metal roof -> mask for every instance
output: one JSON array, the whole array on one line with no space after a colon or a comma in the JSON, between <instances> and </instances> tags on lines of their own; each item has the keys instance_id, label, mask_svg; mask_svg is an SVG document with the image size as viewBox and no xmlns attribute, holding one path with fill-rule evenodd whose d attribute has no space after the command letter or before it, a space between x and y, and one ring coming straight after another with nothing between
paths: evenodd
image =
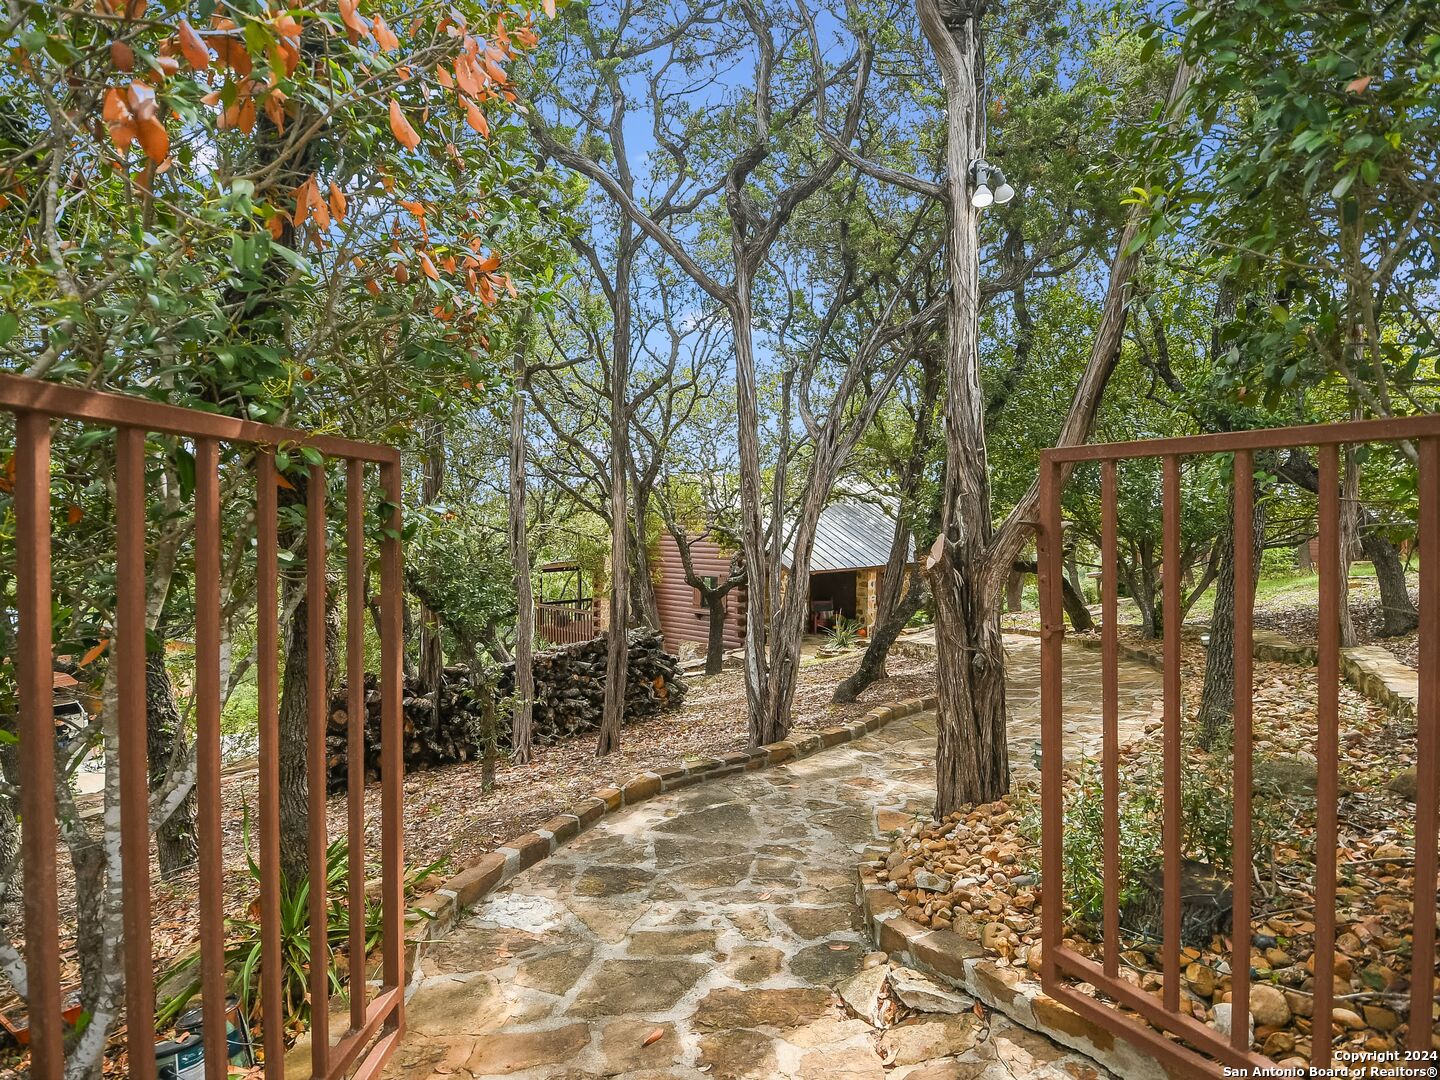
<instances>
[{"instance_id":1,"label":"metal roof","mask_svg":"<svg viewBox=\"0 0 1440 1080\"><path fill-rule=\"evenodd\" d=\"M886 507L876 502L851 498L841 498L828 505L822 512L818 523L810 566L811 573L883 567L888 561L896 520ZM783 561L788 568L792 560L788 552ZM914 546L912 538L910 556L914 558Z\"/></svg>"}]
</instances>

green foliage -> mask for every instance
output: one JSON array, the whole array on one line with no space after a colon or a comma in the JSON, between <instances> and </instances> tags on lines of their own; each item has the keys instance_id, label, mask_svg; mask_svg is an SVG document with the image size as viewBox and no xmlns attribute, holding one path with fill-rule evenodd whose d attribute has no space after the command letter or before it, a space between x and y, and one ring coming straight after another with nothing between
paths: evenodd
<instances>
[{"instance_id":1,"label":"green foliage","mask_svg":"<svg viewBox=\"0 0 1440 1080\"><path fill-rule=\"evenodd\" d=\"M1433 324L1423 312L1440 264L1435 238L1440 220L1431 188L1440 121L1434 102L1440 86L1440 19L1433 5L1339 0L1239 0L1219 5L1192 0L1174 14L1180 55L1195 65L1187 124L1146 132L1150 150L1170 159L1173 182L1142 194L1153 210L1151 232L1193 235L1217 273L1234 282L1244 298L1243 315L1224 327L1226 391L1236 401L1276 401L1336 373L1372 413L1390 413L1429 409L1426 379L1440 353ZM1157 51L1165 45L1168 31L1152 25L1148 50Z\"/></svg>"},{"instance_id":2,"label":"green foliage","mask_svg":"<svg viewBox=\"0 0 1440 1080\"><path fill-rule=\"evenodd\" d=\"M837 617L833 626L824 629L829 647L839 649L851 649L856 647L860 642L859 630L861 625L858 619L851 619L842 615Z\"/></svg>"},{"instance_id":3,"label":"green foliage","mask_svg":"<svg viewBox=\"0 0 1440 1080\"><path fill-rule=\"evenodd\" d=\"M282 881L280 915L283 1021L286 1030L308 1021L311 1010L309 979L312 953L309 910L310 882L306 880L293 885ZM223 956L229 989L247 1016L258 1016L263 955L259 899L255 900L244 917L227 919L227 939ZM345 838L332 841L326 851L327 940L331 962L328 975L331 996L347 993L347 982L335 964L335 955L348 949L351 919L347 896L349 848ZM162 1002L155 1021L160 1029L172 1023L200 990L200 955L197 948L167 972L164 982L175 990ZM383 905L379 899L366 896L363 902L364 937L366 956L383 942ZM261 869L251 854L248 810L244 825L246 854L251 879L259 884ZM406 888L441 868L444 859L406 874ZM350 972L364 972L366 957L347 957Z\"/></svg>"},{"instance_id":4,"label":"green foliage","mask_svg":"<svg viewBox=\"0 0 1440 1080\"><path fill-rule=\"evenodd\" d=\"M1104 811L1100 764L1088 757L1079 762L1075 782L1066 792L1063 869L1066 899L1071 911L1084 918L1098 920L1104 908ZM1156 756L1146 759L1143 768L1122 773L1118 821L1120 866L1119 899L1121 909L1152 887L1154 875L1162 865L1163 794L1165 790L1160 760ZM1229 760L1218 755L1201 762L1187 756L1182 759L1181 807L1183 824L1182 855L1227 871L1231 865L1233 811L1229 793L1232 773ZM1039 801L1029 801L1022 808L1022 832L1037 839L1040 835ZM1027 869L1039 873L1039 844L1026 849ZM1263 847L1256 845L1257 859Z\"/></svg>"}]
</instances>

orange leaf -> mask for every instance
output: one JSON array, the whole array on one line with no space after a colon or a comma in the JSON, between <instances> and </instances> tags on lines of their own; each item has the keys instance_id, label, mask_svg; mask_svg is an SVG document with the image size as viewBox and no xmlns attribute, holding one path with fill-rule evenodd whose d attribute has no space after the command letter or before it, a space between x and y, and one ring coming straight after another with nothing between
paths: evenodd
<instances>
[{"instance_id":1,"label":"orange leaf","mask_svg":"<svg viewBox=\"0 0 1440 1080\"><path fill-rule=\"evenodd\" d=\"M435 281L439 281L439 275L427 253L421 252L419 257L422 271L428 278Z\"/></svg>"},{"instance_id":2,"label":"orange leaf","mask_svg":"<svg viewBox=\"0 0 1440 1080\"><path fill-rule=\"evenodd\" d=\"M313 182L313 178L303 183L296 188L292 194L296 204L292 221L293 225L297 228L304 224L310 215L310 186Z\"/></svg>"},{"instance_id":3,"label":"orange leaf","mask_svg":"<svg viewBox=\"0 0 1440 1080\"><path fill-rule=\"evenodd\" d=\"M164 161L169 153L169 136L164 124L153 116L138 120L136 126L136 136L147 157L152 161L158 163Z\"/></svg>"},{"instance_id":4,"label":"orange leaf","mask_svg":"<svg viewBox=\"0 0 1440 1080\"><path fill-rule=\"evenodd\" d=\"M489 78L497 84L502 85L507 82L507 77L504 71L487 56L482 61L484 69Z\"/></svg>"},{"instance_id":5,"label":"orange leaf","mask_svg":"<svg viewBox=\"0 0 1440 1080\"><path fill-rule=\"evenodd\" d=\"M279 242L283 240L285 228L285 215L277 213L270 216L267 221L267 226L272 237L275 241Z\"/></svg>"},{"instance_id":6,"label":"orange leaf","mask_svg":"<svg viewBox=\"0 0 1440 1080\"><path fill-rule=\"evenodd\" d=\"M393 275L397 283L404 285L409 281L409 270L405 263L401 262L396 264L394 268Z\"/></svg>"},{"instance_id":7,"label":"orange leaf","mask_svg":"<svg viewBox=\"0 0 1440 1080\"><path fill-rule=\"evenodd\" d=\"M382 51L389 53L399 48L399 41L381 15L375 14L372 24L373 35L378 46Z\"/></svg>"},{"instance_id":8,"label":"orange leaf","mask_svg":"<svg viewBox=\"0 0 1440 1080\"><path fill-rule=\"evenodd\" d=\"M364 283L365 287L370 294L376 296L380 295L382 290L378 283L373 278L366 279Z\"/></svg>"},{"instance_id":9,"label":"orange leaf","mask_svg":"<svg viewBox=\"0 0 1440 1080\"><path fill-rule=\"evenodd\" d=\"M111 62L118 71L128 73L134 69L135 58L133 50L126 42L117 40L111 43L109 50Z\"/></svg>"},{"instance_id":10,"label":"orange leaf","mask_svg":"<svg viewBox=\"0 0 1440 1080\"><path fill-rule=\"evenodd\" d=\"M106 651L110 640L107 638L101 640L84 653L77 666L83 668L93 662Z\"/></svg>"},{"instance_id":11,"label":"orange leaf","mask_svg":"<svg viewBox=\"0 0 1440 1080\"><path fill-rule=\"evenodd\" d=\"M1362 76L1354 79L1346 85L1347 92L1354 93L1363 93L1373 81L1373 76Z\"/></svg>"},{"instance_id":12,"label":"orange leaf","mask_svg":"<svg viewBox=\"0 0 1440 1080\"><path fill-rule=\"evenodd\" d=\"M77 524L84 518L84 511L79 505L71 505L68 509L66 517L67 523L71 525Z\"/></svg>"},{"instance_id":13,"label":"orange leaf","mask_svg":"<svg viewBox=\"0 0 1440 1080\"><path fill-rule=\"evenodd\" d=\"M399 200L399 205L408 211L418 219L424 220L426 213L426 208L422 202L410 200Z\"/></svg>"},{"instance_id":14,"label":"orange leaf","mask_svg":"<svg viewBox=\"0 0 1440 1080\"><path fill-rule=\"evenodd\" d=\"M181 18L179 25L179 41L182 52L188 62L197 70L206 70L210 62L210 53L199 34L186 19Z\"/></svg>"},{"instance_id":15,"label":"orange leaf","mask_svg":"<svg viewBox=\"0 0 1440 1080\"><path fill-rule=\"evenodd\" d=\"M659 1041L664 1037L664 1031L662 1028L655 1028L647 1034L641 1043L642 1047L647 1047ZM553 1L550 5L553 13Z\"/></svg>"},{"instance_id":16,"label":"orange leaf","mask_svg":"<svg viewBox=\"0 0 1440 1080\"><path fill-rule=\"evenodd\" d=\"M477 269L483 272L492 272L500 266L501 260L499 256L495 254L491 254L479 263Z\"/></svg>"},{"instance_id":17,"label":"orange leaf","mask_svg":"<svg viewBox=\"0 0 1440 1080\"><path fill-rule=\"evenodd\" d=\"M389 105L389 119L391 132L398 142L407 149L414 150L420 143L420 138L404 115L397 101L392 98Z\"/></svg>"},{"instance_id":18,"label":"orange leaf","mask_svg":"<svg viewBox=\"0 0 1440 1080\"><path fill-rule=\"evenodd\" d=\"M472 62L468 56L462 54L455 62L455 77L460 89L467 94L472 96L478 94L480 90L479 82L475 74Z\"/></svg>"},{"instance_id":19,"label":"orange leaf","mask_svg":"<svg viewBox=\"0 0 1440 1080\"><path fill-rule=\"evenodd\" d=\"M300 53L296 45L287 40L282 39L278 44L275 51L279 58L281 67L286 77L292 75L299 63L301 58Z\"/></svg>"},{"instance_id":20,"label":"orange leaf","mask_svg":"<svg viewBox=\"0 0 1440 1080\"><path fill-rule=\"evenodd\" d=\"M284 134L286 116L282 96L278 91L273 91L265 97L264 110L267 116L280 134Z\"/></svg>"},{"instance_id":21,"label":"orange leaf","mask_svg":"<svg viewBox=\"0 0 1440 1080\"><path fill-rule=\"evenodd\" d=\"M465 103L467 118L467 122L472 129L488 139L489 133L488 123L483 113L471 99L466 98Z\"/></svg>"},{"instance_id":22,"label":"orange leaf","mask_svg":"<svg viewBox=\"0 0 1440 1080\"><path fill-rule=\"evenodd\" d=\"M276 471L275 476L276 484L280 487L292 491L296 490L293 483L280 472Z\"/></svg>"},{"instance_id":23,"label":"orange leaf","mask_svg":"<svg viewBox=\"0 0 1440 1080\"><path fill-rule=\"evenodd\" d=\"M136 139L136 131L133 125L128 123L121 123L110 126L110 135L112 143L118 152L125 153Z\"/></svg>"},{"instance_id":24,"label":"orange leaf","mask_svg":"<svg viewBox=\"0 0 1440 1080\"><path fill-rule=\"evenodd\" d=\"M437 80L441 86L449 89L453 89L455 85L454 80L448 69L442 66L437 66L435 74Z\"/></svg>"},{"instance_id":25,"label":"orange leaf","mask_svg":"<svg viewBox=\"0 0 1440 1080\"><path fill-rule=\"evenodd\" d=\"M339 0L338 6L343 22L352 33L361 36L370 36L373 28L359 15L357 0Z\"/></svg>"},{"instance_id":26,"label":"orange leaf","mask_svg":"<svg viewBox=\"0 0 1440 1080\"><path fill-rule=\"evenodd\" d=\"M113 124L129 122L133 118L124 101L124 96L118 87L110 87L105 92L102 110L102 117L108 123Z\"/></svg>"},{"instance_id":27,"label":"orange leaf","mask_svg":"<svg viewBox=\"0 0 1440 1080\"><path fill-rule=\"evenodd\" d=\"M253 61L241 40L227 35L214 37L212 45L220 64L230 67L239 76L249 76L253 69Z\"/></svg>"},{"instance_id":28,"label":"orange leaf","mask_svg":"<svg viewBox=\"0 0 1440 1080\"><path fill-rule=\"evenodd\" d=\"M455 273L456 269L456 259L452 256L447 256L442 260L441 267L448 273Z\"/></svg>"},{"instance_id":29,"label":"orange leaf","mask_svg":"<svg viewBox=\"0 0 1440 1080\"><path fill-rule=\"evenodd\" d=\"M347 199L342 191L333 180L329 186L329 204L331 212L337 221L344 221L347 209Z\"/></svg>"}]
</instances>

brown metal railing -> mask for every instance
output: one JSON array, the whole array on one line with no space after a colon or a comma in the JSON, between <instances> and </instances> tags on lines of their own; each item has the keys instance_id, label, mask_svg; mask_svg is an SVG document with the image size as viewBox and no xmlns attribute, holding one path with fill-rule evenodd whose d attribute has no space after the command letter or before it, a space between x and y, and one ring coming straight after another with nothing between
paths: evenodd
<instances>
[{"instance_id":1,"label":"brown metal railing","mask_svg":"<svg viewBox=\"0 0 1440 1080\"><path fill-rule=\"evenodd\" d=\"M351 912L349 1030L330 1042L326 873L326 697L324 649L309 649L308 758L312 1033L311 1076L377 1076L403 1033L404 941L402 815L400 461L393 448L282 428L105 393L0 374L0 408L16 416L14 492L16 536L22 835L31 1069L36 1080L61 1080L64 1064L56 865L57 845L52 679L50 479L52 420L115 429L117 609L113 658L117 707L129 1076L149 1080L156 1075L146 720L146 535L145 440L151 432L192 440L195 460L195 698L199 851L199 926L206 1079L227 1077L225 939L220 801L221 579L220 445L241 444L253 452L255 484L257 655L260 743L258 779L265 1077L277 1080L285 1075L285 1036L282 999L279 764L277 448L307 447L346 466L346 586L349 671L363 668L365 593L364 512L366 465L378 466L380 491L391 516L380 546L382 753L381 832L383 951L381 987L367 1002L364 924L364 778L362 680L351 676L348 899ZM326 464L310 465L306 512L308 641L325 641Z\"/></svg>"},{"instance_id":2,"label":"brown metal railing","mask_svg":"<svg viewBox=\"0 0 1440 1080\"><path fill-rule=\"evenodd\" d=\"M551 601L537 601L536 606L536 632L538 636L551 643L559 645L572 644L590 640L598 634L598 622L594 601L591 597L571 600Z\"/></svg>"},{"instance_id":3,"label":"brown metal railing","mask_svg":"<svg viewBox=\"0 0 1440 1080\"><path fill-rule=\"evenodd\" d=\"M1042 985L1047 993L1185 1075L1222 1076L1222 1067L1274 1067L1250 1043L1247 1019L1250 998L1253 663L1253 484L1256 451L1317 447L1319 460L1319 587L1314 984L1312 1069L1331 1068L1335 941L1341 590L1340 447L1406 440L1418 449L1420 600L1414 927L1407 1050L1431 1065L1436 946L1437 833L1440 829L1440 764L1440 414L1119 444L1087 445L1046 450L1041 456L1038 572L1041 598L1042 848ZM1163 481L1163 611L1180 611L1180 462L1183 456L1233 453L1235 538L1233 866L1247 871L1232 875L1232 1030L1226 1037L1181 1009L1181 620L1165 618L1163 657L1162 989L1158 999L1119 977L1120 917L1117 574L1117 464L1132 459L1161 459ZM1064 821L1061 495L1070 470L1084 462L1100 463L1102 511L1102 658L1103 958L1099 964L1062 943ZM1084 982L1147 1021L1142 1025L1075 987L1072 980Z\"/></svg>"}]
</instances>

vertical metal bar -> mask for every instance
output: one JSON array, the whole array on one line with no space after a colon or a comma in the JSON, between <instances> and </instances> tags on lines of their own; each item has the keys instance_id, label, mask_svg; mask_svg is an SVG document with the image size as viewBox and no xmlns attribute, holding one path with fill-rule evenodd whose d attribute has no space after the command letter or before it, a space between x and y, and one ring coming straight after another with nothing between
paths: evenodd
<instances>
[{"instance_id":1,"label":"vertical metal bar","mask_svg":"<svg viewBox=\"0 0 1440 1080\"><path fill-rule=\"evenodd\" d=\"M18 637L19 753L21 772L22 847L25 921L25 952L29 998L31 1076L38 1080L61 1080L64 1062L58 944L56 849L54 704L51 601L50 417L25 411L17 415L14 488Z\"/></svg>"},{"instance_id":2,"label":"vertical metal bar","mask_svg":"<svg viewBox=\"0 0 1440 1080\"><path fill-rule=\"evenodd\" d=\"M381 544L381 605L383 629L381 640L382 747L381 752L382 788L382 874L384 950L384 985L390 988L404 985L405 953L403 895L403 840L400 815L403 796L403 733L402 728L403 654L401 531L401 476L398 462L392 461L381 464L382 488L390 515ZM392 1029L403 1029L403 997L398 997Z\"/></svg>"},{"instance_id":3,"label":"vertical metal bar","mask_svg":"<svg viewBox=\"0 0 1440 1080\"><path fill-rule=\"evenodd\" d=\"M349 942L349 971L350 1021L352 1031L363 1027L366 1015L365 921L364 916L365 735L364 640L365 612L364 462L352 459L347 462L346 589L347 632L347 724L348 898L350 917Z\"/></svg>"},{"instance_id":4,"label":"vertical metal bar","mask_svg":"<svg viewBox=\"0 0 1440 1080\"><path fill-rule=\"evenodd\" d=\"M264 1021L265 1080L283 1080L285 1074L280 906L281 886L279 815L279 791L277 490L273 448L260 448L256 462L256 518L257 540L256 590L259 763L258 771L261 884L261 999Z\"/></svg>"},{"instance_id":5,"label":"vertical metal bar","mask_svg":"<svg viewBox=\"0 0 1440 1080\"><path fill-rule=\"evenodd\" d=\"M1041 925L1042 937L1041 976L1043 986L1053 985L1059 977L1054 956L1061 943L1063 880L1062 846L1063 842L1063 721L1062 684L1063 614L1061 602L1061 527L1059 467L1042 455L1039 480L1040 526L1037 538L1037 575L1041 607L1041 738L1042 886Z\"/></svg>"},{"instance_id":6,"label":"vertical metal bar","mask_svg":"<svg viewBox=\"0 0 1440 1080\"><path fill-rule=\"evenodd\" d=\"M1313 1043L1311 1060L1312 1068L1328 1068L1331 1060L1335 925L1337 826L1337 772L1338 760L1340 596L1339 447L1333 444L1319 448L1319 593L1317 717L1317 824L1315 842L1316 861Z\"/></svg>"},{"instance_id":7,"label":"vertical metal bar","mask_svg":"<svg viewBox=\"0 0 1440 1080\"><path fill-rule=\"evenodd\" d=\"M308 836L310 949L311 1045L312 1076L326 1078L329 1062L329 984L327 866L328 834L326 816L327 772L326 749L329 703L326 663L327 551L326 472L322 463L310 466L306 495L307 707Z\"/></svg>"},{"instance_id":8,"label":"vertical metal bar","mask_svg":"<svg viewBox=\"0 0 1440 1080\"><path fill-rule=\"evenodd\" d=\"M1436 761L1440 751L1440 440L1426 438L1419 443L1419 516L1418 539L1420 554L1419 698L1417 710L1417 773L1415 883L1410 1018L1407 1045L1412 1051L1432 1051L1434 972L1436 943L1437 831L1440 827L1440 761Z\"/></svg>"},{"instance_id":9,"label":"vertical metal bar","mask_svg":"<svg viewBox=\"0 0 1440 1080\"><path fill-rule=\"evenodd\" d=\"M116 433L116 537L117 593L115 655L120 797L123 916L125 939L126 998L130 1075L146 1080L155 1077L153 960L151 949L150 846L146 698L146 524L144 458L145 431L122 426Z\"/></svg>"},{"instance_id":10,"label":"vertical metal bar","mask_svg":"<svg viewBox=\"0 0 1440 1080\"><path fill-rule=\"evenodd\" d=\"M224 964L223 843L220 809L221 785L220 725L221 701L220 654L220 528L218 446L213 439L199 439L195 446L195 691L199 861L200 865L200 920L204 1051L206 1080L227 1080L226 975Z\"/></svg>"},{"instance_id":11,"label":"vertical metal bar","mask_svg":"<svg viewBox=\"0 0 1440 1080\"><path fill-rule=\"evenodd\" d=\"M1102 519L1101 558L1102 624L1102 793L1104 828L1103 846L1104 926L1104 971L1109 978L1117 978L1121 944L1119 926L1119 760L1118 737L1118 657L1117 516L1116 461L1102 461Z\"/></svg>"},{"instance_id":12,"label":"vertical metal bar","mask_svg":"<svg viewBox=\"0 0 1440 1080\"><path fill-rule=\"evenodd\" d=\"M1181 735L1180 498L1180 468L1178 456L1167 455L1163 464L1163 583L1164 661L1163 692L1164 696L1163 767L1165 781L1163 835L1163 1004L1167 1011L1178 1012L1180 1000L1181 868Z\"/></svg>"},{"instance_id":13,"label":"vertical metal bar","mask_svg":"<svg viewBox=\"0 0 1440 1080\"><path fill-rule=\"evenodd\" d=\"M1232 955L1232 1016L1244 1017L1248 1014L1251 932L1252 821L1251 791L1253 687L1254 509L1253 454L1248 450L1239 450L1234 457L1234 529L1233 720L1233 828ZM1232 1022L1231 1043L1236 1050L1249 1050L1249 1024Z\"/></svg>"}]
</instances>

